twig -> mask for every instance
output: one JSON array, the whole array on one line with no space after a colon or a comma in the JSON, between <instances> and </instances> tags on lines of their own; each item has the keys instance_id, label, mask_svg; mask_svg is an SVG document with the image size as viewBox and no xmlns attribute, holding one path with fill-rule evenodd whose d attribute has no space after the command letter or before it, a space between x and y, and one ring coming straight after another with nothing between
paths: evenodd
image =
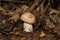
<instances>
[{"instance_id":1,"label":"twig","mask_svg":"<svg viewBox=\"0 0 60 40\"><path fill-rule=\"evenodd\" d=\"M23 11L22 7L21 9L19 8L15 14L7 20L10 20L16 22L17 22L17 21L20 17L20 16L23 12Z\"/></svg>"},{"instance_id":2,"label":"twig","mask_svg":"<svg viewBox=\"0 0 60 40\"><path fill-rule=\"evenodd\" d=\"M31 7L30 6L29 12L32 12L37 5L40 5L38 4L42 1L40 0L35 0Z\"/></svg>"},{"instance_id":3,"label":"twig","mask_svg":"<svg viewBox=\"0 0 60 40\"><path fill-rule=\"evenodd\" d=\"M54 14L59 14L60 11L50 8L48 9L49 13L49 14L56 13Z\"/></svg>"}]
</instances>

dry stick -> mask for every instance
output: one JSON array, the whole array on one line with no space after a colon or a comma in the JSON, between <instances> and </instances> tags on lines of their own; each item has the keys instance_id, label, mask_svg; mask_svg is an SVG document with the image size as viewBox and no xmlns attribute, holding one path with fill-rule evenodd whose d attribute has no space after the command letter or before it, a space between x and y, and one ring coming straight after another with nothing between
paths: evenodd
<instances>
[{"instance_id":1,"label":"dry stick","mask_svg":"<svg viewBox=\"0 0 60 40\"><path fill-rule=\"evenodd\" d=\"M7 20L10 20L14 22L18 22L17 21L22 13L23 13L23 9L21 8L22 9L19 8L15 14Z\"/></svg>"},{"instance_id":2,"label":"dry stick","mask_svg":"<svg viewBox=\"0 0 60 40\"><path fill-rule=\"evenodd\" d=\"M32 12L37 5L40 5L38 4L42 1L40 0L35 0L35 2L34 2L29 10L29 12Z\"/></svg>"},{"instance_id":3,"label":"dry stick","mask_svg":"<svg viewBox=\"0 0 60 40\"><path fill-rule=\"evenodd\" d=\"M45 2L45 0L40 4L38 4L40 5L36 8L37 9L32 12L34 13L34 11L36 12L36 11L41 12L44 11L43 3ZM38 10L37 10L38 7L40 9Z\"/></svg>"},{"instance_id":4,"label":"dry stick","mask_svg":"<svg viewBox=\"0 0 60 40\"><path fill-rule=\"evenodd\" d=\"M59 14L60 11L50 8L49 9L49 14L54 14L52 13Z\"/></svg>"},{"instance_id":5,"label":"dry stick","mask_svg":"<svg viewBox=\"0 0 60 40\"><path fill-rule=\"evenodd\" d=\"M5 8L0 7L0 10L2 10L4 14L11 16L15 13L14 12L7 10L3 9ZM8 13L7 14L7 12L8 12Z\"/></svg>"},{"instance_id":6,"label":"dry stick","mask_svg":"<svg viewBox=\"0 0 60 40\"><path fill-rule=\"evenodd\" d=\"M41 10L39 11L44 11L44 5L43 5L46 0L44 0L39 7L41 7L39 9Z\"/></svg>"}]
</instances>

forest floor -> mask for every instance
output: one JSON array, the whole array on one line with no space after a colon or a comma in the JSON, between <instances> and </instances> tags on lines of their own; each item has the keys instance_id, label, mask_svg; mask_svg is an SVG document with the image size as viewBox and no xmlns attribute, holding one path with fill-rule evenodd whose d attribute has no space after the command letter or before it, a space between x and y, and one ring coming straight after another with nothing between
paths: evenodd
<instances>
[{"instance_id":1,"label":"forest floor","mask_svg":"<svg viewBox=\"0 0 60 40\"><path fill-rule=\"evenodd\" d=\"M0 10L0 40L60 40L60 3L59 2L60 0L55 0L57 1L52 0L54 1L48 0L46 0L42 1L44 0L40 0L28 1L29 0L25 1L23 0L19 1L15 0L16 1L12 0L13 1L8 0L4 1L5 0L1 1L0 5L1 3ZM31 13L35 16L36 20L36 22L32 24L33 26L33 32L26 32L22 31L24 30L23 24L25 22L20 19L20 18L23 13L27 11Z\"/></svg>"}]
</instances>

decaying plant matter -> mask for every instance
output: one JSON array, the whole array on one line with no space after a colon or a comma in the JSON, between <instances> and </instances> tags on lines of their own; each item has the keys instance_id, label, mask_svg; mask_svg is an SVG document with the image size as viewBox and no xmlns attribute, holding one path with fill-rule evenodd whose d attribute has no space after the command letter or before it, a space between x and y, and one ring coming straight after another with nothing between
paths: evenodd
<instances>
[{"instance_id":1,"label":"decaying plant matter","mask_svg":"<svg viewBox=\"0 0 60 40\"><path fill-rule=\"evenodd\" d=\"M31 0L33 1L27 0L10 0L12 1L8 0L10 1L6 0L2 0L1 2L0 11L0 40L60 40L60 4L59 6L60 3L59 2L60 0L54 0L56 1L52 0L54 1L50 0ZM57 1L58 5L56 5L57 7L56 9L55 5ZM26 13L27 11L27 15ZM55 7L52 7L53 6ZM22 16L23 15L25 16Z\"/></svg>"}]
</instances>

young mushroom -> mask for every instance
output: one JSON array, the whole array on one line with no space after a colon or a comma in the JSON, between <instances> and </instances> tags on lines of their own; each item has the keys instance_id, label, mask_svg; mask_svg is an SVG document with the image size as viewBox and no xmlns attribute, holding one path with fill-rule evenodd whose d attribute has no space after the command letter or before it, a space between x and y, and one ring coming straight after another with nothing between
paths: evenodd
<instances>
[{"instance_id":1,"label":"young mushroom","mask_svg":"<svg viewBox=\"0 0 60 40\"><path fill-rule=\"evenodd\" d=\"M21 18L20 18L23 22L24 20L24 25L23 28L24 26L24 31L27 32L33 32L33 25L32 25L35 21L35 17L32 13L28 12L24 12L26 13L22 14Z\"/></svg>"}]
</instances>

